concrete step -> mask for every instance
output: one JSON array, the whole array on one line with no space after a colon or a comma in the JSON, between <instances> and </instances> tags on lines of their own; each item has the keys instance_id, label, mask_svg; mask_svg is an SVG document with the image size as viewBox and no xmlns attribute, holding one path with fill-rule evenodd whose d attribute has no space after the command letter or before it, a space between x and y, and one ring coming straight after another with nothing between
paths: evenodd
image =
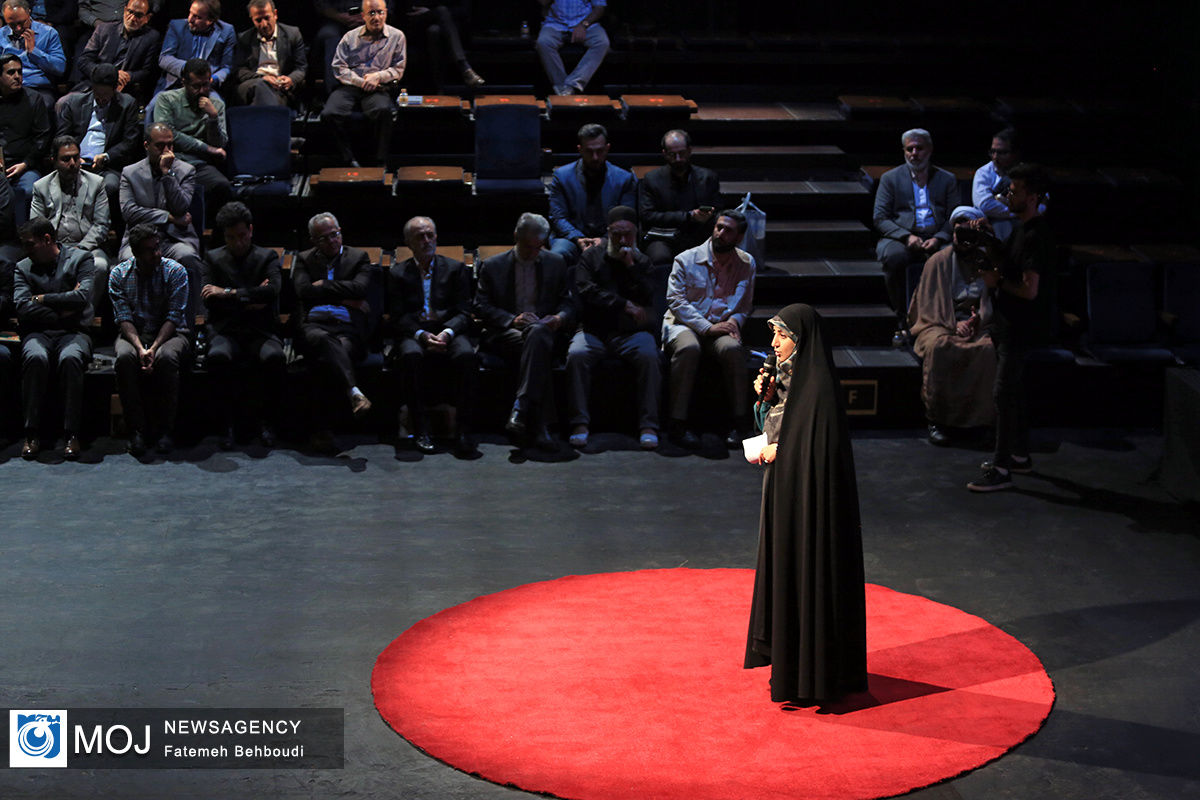
<instances>
[{"instance_id":1,"label":"concrete step","mask_svg":"<svg viewBox=\"0 0 1200 800\"><path fill-rule=\"evenodd\" d=\"M769 262L771 253L818 255L833 257L865 258L872 254L876 236L866 225L855 219L805 220L772 219L769 215L766 227L766 243Z\"/></svg>"},{"instance_id":2,"label":"concrete step","mask_svg":"<svg viewBox=\"0 0 1200 800\"><path fill-rule=\"evenodd\" d=\"M832 346L884 347L889 344L895 329L895 314L883 303L844 303L828 304L814 303L814 307L822 317L825 333ZM745 341L752 347L765 348L769 345L772 334L768 323L787 303L775 304L757 304L745 327L744 334ZM799 298L790 302L804 302Z\"/></svg>"},{"instance_id":3,"label":"concrete step","mask_svg":"<svg viewBox=\"0 0 1200 800\"><path fill-rule=\"evenodd\" d=\"M818 258L802 260L769 260L767 271L757 275L755 287L756 299L761 303L784 304L792 302L823 303L886 302L886 290L879 262L873 259L842 259Z\"/></svg>"}]
</instances>

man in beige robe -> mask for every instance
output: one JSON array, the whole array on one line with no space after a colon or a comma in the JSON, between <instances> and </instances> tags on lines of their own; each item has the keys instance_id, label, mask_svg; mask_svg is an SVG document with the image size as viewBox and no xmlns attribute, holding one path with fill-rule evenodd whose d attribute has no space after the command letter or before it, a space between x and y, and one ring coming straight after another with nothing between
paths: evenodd
<instances>
[{"instance_id":1,"label":"man in beige robe","mask_svg":"<svg viewBox=\"0 0 1200 800\"><path fill-rule=\"evenodd\" d=\"M950 215L954 231L953 247L941 250L928 259L908 309L908 324L914 340L914 353L923 360L922 397L929 427L929 441L936 445L950 444L945 427L965 428L990 425L994 422L995 410L992 394L996 365L995 351L988 332L992 311L989 295L978 275L978 265L983 257L982 246L967 241L970 231L989 232L985 216L979 210L969 206L960 206Z\"/></svg>"}]
</instances>

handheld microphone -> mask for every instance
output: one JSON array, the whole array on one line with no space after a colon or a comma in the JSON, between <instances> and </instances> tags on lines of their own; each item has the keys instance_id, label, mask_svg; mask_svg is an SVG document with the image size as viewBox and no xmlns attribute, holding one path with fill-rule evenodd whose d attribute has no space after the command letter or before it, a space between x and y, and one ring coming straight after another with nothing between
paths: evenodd
<instances>
[{"instance_id":1,"label":"handheld microphone","mask_svg":"<svg viewBox=\"0 0 1200 800\"><path fill-rule=\"evenodd\" d=\"M762 388L758 395L758 402L764 401L777 372L777 356L772 352L763 362L760 372L764 377Z\"/></svg>"}]
</instances>

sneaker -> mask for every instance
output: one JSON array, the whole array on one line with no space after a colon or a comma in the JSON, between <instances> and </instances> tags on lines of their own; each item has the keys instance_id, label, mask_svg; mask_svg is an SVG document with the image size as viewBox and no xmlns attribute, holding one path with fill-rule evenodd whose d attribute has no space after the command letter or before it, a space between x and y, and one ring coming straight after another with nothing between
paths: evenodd
<instances>
[{"instance_id":1,"label":"sneaker","mask_svg":"<svg viewBox=\"0 0 1200 800\"><path fill-rule=\"evenodd\" d=\"M659 438L657 432L651 429L645 429L640 433L639 442L641 449L646 450L654 450L658 448L659 444Z\"/></svg>"},{"instance_id":2,"label":"sneaker","mask_svg":"<svg viewBox=\"0 0 1200 800\"><path fill-rule=\"evenodd\" d=\"M967 485L968 490L976 492L989 492L1005 490L1013 487L1011 476L1008 471L995 467L988 469L978 478Z\"/></svg>"},{"instance_id":3,"label":"sneaker","mask_svg":"<svg viewBox=\"0 0 1200 800\"><path fill-rule=\"evenodd\" d=\"M1006 467L1010 473L1023 474L1029 474L1033 472L1033 462L1031 457L1027 457L1023 460L1019 461L1010 456ZM980 468L985 471L992 469L995 465L992 459L988 459L980 463Z\"/></svg>"},{"instance_id":4,"label":"sneaker","mask_svg":"<svg viewBox=\"0 0 1200 800\"><path fill-rule=\"evenodd\" d=\"M584 448L588 445L589 437L589 429L585 426L578 426L578 429L572 432L568 438L568 443L575 448Z\"/></svg>"}]
</instances>

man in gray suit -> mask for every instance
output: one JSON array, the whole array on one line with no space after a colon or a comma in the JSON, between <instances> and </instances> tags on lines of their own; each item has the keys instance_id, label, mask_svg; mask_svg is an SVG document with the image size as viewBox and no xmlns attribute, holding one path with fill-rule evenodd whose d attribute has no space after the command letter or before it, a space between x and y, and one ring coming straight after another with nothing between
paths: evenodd
<instances>
[{"instance_id":1,"label":"man in gray suit","mask_svg":"<svg viewBox=\"0 0 1200 800\"><path fill-rule=\"evenodd\" d=\"M161 123L153 123L147 129L144 143L147 157L123 169L120 184L120 209L127 226L119 257L123 260L133 256L129 241L129 228L142 223L155 225L162 235L160 243L163 255L182 264L187 271L190 285L198 292L204 267L199 257L200 245L196 227L202 221L193 219L190 210L196 186L195 168L175 156L175 138L171 127ZM198 294L194 294L190 311L198 307Z\"/></svg>"},{"instance_id":2,"label":"man in gray suit","mask_svg":"<svg viewBox=\"0 0 1200 800\"><path fill-rule=\"evenodd\" d=\"M954 174L931 165L933 148L931 136L927 130L914 128L901 135L906 163L884 173L880 179L874 205L873 223L881 238L877 246L877 254L885 274L889 299L898 321L896 344L903 343L907 308L906 275L910 262L923 263L927 257L950 243L952 236L950 213L960 202L960 192Z\"/></svg>"},{"instance_id":3,"label":"man in gray suit","mask_svg":"<svg viewBox=\"0 0 1200 800\"><path fill-rule=\"evenodd\" d=\"M57 136L52 143L54 172L41 178L35 183L32 200L31 217L45 217L54 227L56 241L61 245L69 245L91 253L97 268L103 276L107 274L108 258L103 249L110 227L110 214L104 179L99 175L82 170L79 144L72 136Z\"/></svg>"}]
</instances>

